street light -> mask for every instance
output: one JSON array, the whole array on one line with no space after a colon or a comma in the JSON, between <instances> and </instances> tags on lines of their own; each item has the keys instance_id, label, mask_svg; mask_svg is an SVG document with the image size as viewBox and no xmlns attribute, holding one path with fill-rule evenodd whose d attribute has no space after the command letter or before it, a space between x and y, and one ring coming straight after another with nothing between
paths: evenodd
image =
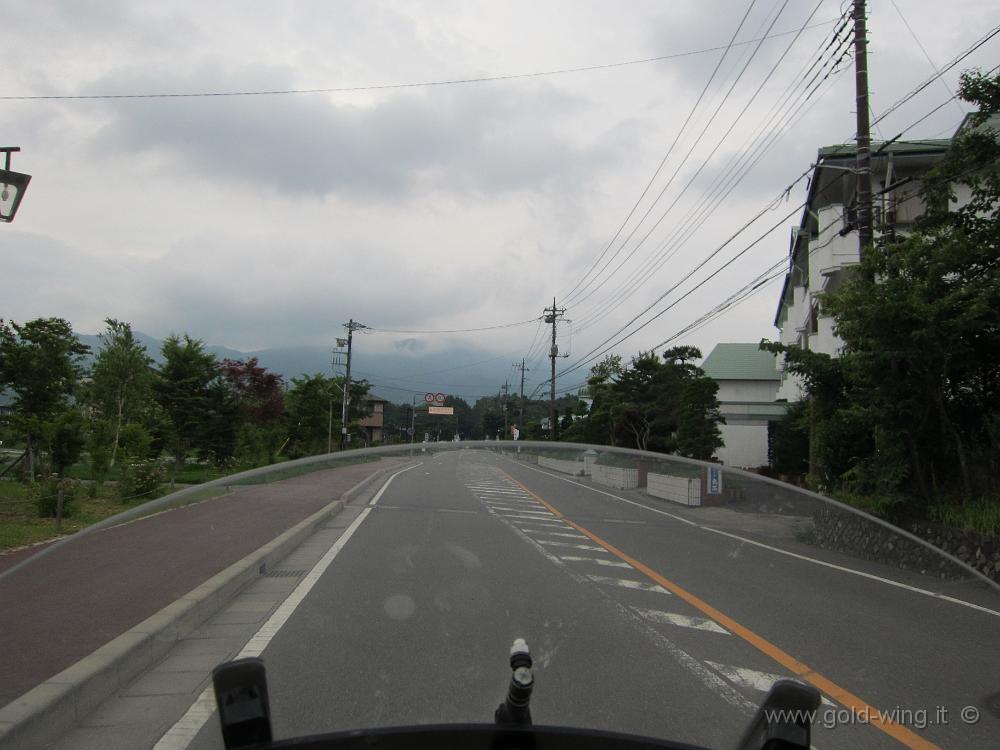
<instances>
[{"instance_id":1,"label":"street light","mask_svg":"<svg viewBox=\"0 0 1000 750\"><path fill-rule=\"evenodd\" d=\"M0 169L0 221L7 223L12 222L31 178L31 175L15 172L10 170L11 153L20 151L20 147L0 147L0 152L5 154L5 164L4 169Z\"/></svg>"}]
</instances>

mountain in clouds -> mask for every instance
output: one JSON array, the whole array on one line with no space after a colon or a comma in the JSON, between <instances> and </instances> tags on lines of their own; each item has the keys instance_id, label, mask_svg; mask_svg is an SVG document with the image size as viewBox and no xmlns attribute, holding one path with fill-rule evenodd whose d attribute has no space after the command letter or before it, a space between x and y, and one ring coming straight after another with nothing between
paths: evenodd
<instances>
[{"instance_id":1,"label":"mountain in clouds","mask_svg":"<svg viewBox=\"0 0 1000 750\"><path fill-rule=\"evenodd\" d=\"M497 392L503 382L510 380L512 394L516 386L509 359L505 356L498 357L486 350L464 347L432 352L426 351L424 342L410 339L399 343L394 353L371 353L355 345L352 366L352 378L364 379L373 384L373 392L394 403L406 403L426 391L441 392L460 397L472 403L481 396ZM206 345L205 349L220 359L227 358L244 360L255 357L260 365L283 376L287 384L292 378L307 374L331 374L331 352L329 348L305 346L276 347L246 352L218 345ZM135 338L144 345L150 357L157 363L162 363L161 340L140 331L134 331ZM99 336L92 334L78 334L77 338L95 353L101 349Z\"/></svg>"}]
</instances>

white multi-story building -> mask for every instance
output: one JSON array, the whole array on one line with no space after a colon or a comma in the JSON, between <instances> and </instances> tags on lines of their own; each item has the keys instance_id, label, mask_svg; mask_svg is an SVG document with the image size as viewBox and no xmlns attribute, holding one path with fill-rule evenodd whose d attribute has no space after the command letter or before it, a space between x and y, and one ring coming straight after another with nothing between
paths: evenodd
<instances>
[{"instance_id":1,"label":"white multi-story building","mask_svg":"<svg viewBox=\"0 0 1000 750\"><path fill-rule=\"evenodd\" d=\"M792 229L789 256L789 267L781 293L774 324L780 331L780 343L837 356L843 343L835 333L833 319L820 313L818 298L819 293L835 291L859 261L856 209L855 145L837 145L820 148L810 181L807 200L799 225ZM906 233L926 208L922 198L922 176L944 157L952 139L872 143L872 190L875 234ZM778 357L778 370L780 381L776 400L795 401L803 397L799 379L783 370L783 359Z\"/></svg>"},{"instance_id":2,"label":"white multi-story building","mask_svg":"<svg viewBox=\"0 0 1000 750\"><path fill-rule=\"evenodd\" d=\"M775 355L759 349L758 343L719 343L700 366L706 375L717 382L719 409L726 422L719 426L724 445L715 452L715 458L727 466L742 468L756 468L769 465L769 424L785 415L785 404L775 403L779 382Z\"/></svg>"}]
</instances>

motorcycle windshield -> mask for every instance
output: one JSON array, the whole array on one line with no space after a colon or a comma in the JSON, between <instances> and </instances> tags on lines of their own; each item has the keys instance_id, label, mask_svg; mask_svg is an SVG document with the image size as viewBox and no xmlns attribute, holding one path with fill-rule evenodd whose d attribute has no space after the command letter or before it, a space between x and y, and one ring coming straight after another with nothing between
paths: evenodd
<instances>
[{"instance_id":1,"label":"motorcycle windshield","mask_svg":"<svg viewBox=\"0 0 1000 750\"><path fill-rule=\"evenodd\" d=\"M661 454L574 444L495 441L431 443L353 451L285 462L130 504L126 511L55 541L0 554L0 746L214 748L224 746L211 680L213 667L238 657L260 656L265 665L274 739L369 727L491 721L510 679L509 650L514 638L525 639L534 662L533 722L629 733L716 748L735 747L772 683L788 677L817 688L823 700L810 715L813 745L820 748L989 747L1000 737L1000 621L1000 550L970 532L927 525L902 530L826 497L755 474ZM67 526L91 501L82 495L67 504Z\"/></svg>"}]
</instances>

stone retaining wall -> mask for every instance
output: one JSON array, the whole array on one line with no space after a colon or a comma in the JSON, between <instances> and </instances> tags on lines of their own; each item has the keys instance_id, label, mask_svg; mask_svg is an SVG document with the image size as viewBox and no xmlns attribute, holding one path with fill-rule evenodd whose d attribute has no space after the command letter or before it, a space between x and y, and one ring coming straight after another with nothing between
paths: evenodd
<instances>
[{"instance_id":1,"label":"stone retaining wall","mask_svg":"<svg viewBox=\"0 0 1000 750\"><path fill-rule=\"evenodd\" d=\"M875 560L904 568L947 578L960 578L968 575L942 555L895 532L891 529L846 511L831 509L820 509L813 516L814 528L807 541L821 547L841 551L864 559ZM1000 542L975 533L926 523L915 525L908 530L1000 583Z\"/></svg>"}]
</instances>

